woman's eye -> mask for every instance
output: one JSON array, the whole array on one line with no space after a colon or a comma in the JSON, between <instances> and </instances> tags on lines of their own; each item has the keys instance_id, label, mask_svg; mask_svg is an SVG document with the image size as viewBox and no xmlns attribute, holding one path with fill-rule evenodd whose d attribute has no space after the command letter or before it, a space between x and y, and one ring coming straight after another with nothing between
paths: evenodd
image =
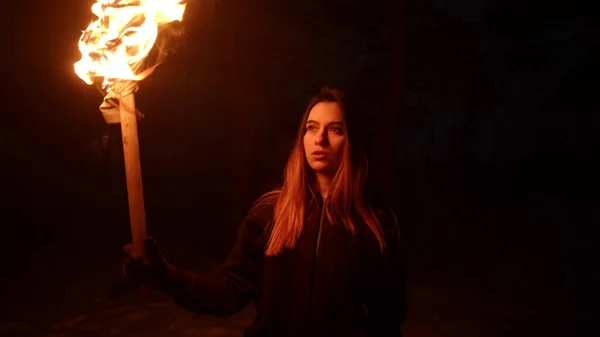
<instances>
[{"instance_id":1,"label":"woman's eye","mask_svg":"<svg viewBox=\"0 0 600 337\"><path fill-rule=\"evenodd\" d=\"M329 129L331 130L330 131L340 134L338 133L342 133L342 129L338 127L333 127Z\"/></svg>"},{"instance_id":2,"label":"woman's eye","mask_svg":"<svg viewBox=\"0 0 600 337\"><path fill-rule=\"evenodd\" d=\"M307 131L313 131L317 128L313 125L309 125L308 127L307 125Z\"/></svg>"}]
</instances>

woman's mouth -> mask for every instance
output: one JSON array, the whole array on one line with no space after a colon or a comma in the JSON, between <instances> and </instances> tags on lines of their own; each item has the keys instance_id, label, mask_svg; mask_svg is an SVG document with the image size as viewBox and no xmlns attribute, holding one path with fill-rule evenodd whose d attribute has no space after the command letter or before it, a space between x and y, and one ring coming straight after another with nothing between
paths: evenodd
<instances>
[{"instance_id":1,"label":"woman's mouth","mask_svg":"<svg viewBox=\"0 0 600 337\"><path fill-rule=\"evenodd\" d=\"M312 153L313 158L317 160L323 160L327 158L328 153L323 151L316 151Z\"/></svg>"}]
</instances>

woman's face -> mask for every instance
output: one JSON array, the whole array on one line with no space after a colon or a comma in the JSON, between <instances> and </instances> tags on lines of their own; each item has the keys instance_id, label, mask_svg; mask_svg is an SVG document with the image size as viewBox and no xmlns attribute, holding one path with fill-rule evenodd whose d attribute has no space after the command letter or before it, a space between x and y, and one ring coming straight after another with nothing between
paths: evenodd
<instances>
[{"instance_id":1,"label":"woman's face","mask_svg":"<svg viewBox=\"0 0 600 337\"><path fill-rule=\"evenodd\" d=\"M310 112L306 122L306 132L304 136L304 148L306 159L310 167L317 173L332 177L335 175L341 163L345 138L345 128L343 122L343 118L342 111L338 103L332 102L320 102L313 107Z\"/></svg>"}]
</instances>

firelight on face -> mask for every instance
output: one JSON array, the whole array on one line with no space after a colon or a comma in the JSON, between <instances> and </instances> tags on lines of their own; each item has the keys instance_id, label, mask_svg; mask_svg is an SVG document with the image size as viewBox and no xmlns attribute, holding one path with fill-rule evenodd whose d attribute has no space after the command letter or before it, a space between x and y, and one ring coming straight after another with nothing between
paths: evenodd
<instances>
[{"instance_id":1,"label":"firelight on face","mask_svg":"<svg viewBox=\"0 0 600 337\"><path fill-rule=\"evenodd\" d=\"M307 162L312 169L317 173L330 177L334 176L338 169L342 160L345 137L345 130L342 111L340 105L335 102L320 102L314 106L310 112L305 125L304 146L304 150Z\"/></svg>"}]
</instances>

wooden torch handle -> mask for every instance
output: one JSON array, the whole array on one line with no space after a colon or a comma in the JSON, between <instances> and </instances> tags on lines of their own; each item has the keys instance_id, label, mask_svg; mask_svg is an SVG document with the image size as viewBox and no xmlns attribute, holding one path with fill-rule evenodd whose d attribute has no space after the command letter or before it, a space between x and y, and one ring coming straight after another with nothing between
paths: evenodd
<instances>
[{"instance_id":1,"label":"wooden torch handle","mask_svg":"<svg viewBox=\"0 0 600 337\"><path fill-rule=\"evenodd\" d=\"M119 103L123 147L127 186L132 242L134 251L140 256L145 256L144 240L147 236L142 180L139 147L134 93L120 97Z\"/></svg>"}]
</instances>

